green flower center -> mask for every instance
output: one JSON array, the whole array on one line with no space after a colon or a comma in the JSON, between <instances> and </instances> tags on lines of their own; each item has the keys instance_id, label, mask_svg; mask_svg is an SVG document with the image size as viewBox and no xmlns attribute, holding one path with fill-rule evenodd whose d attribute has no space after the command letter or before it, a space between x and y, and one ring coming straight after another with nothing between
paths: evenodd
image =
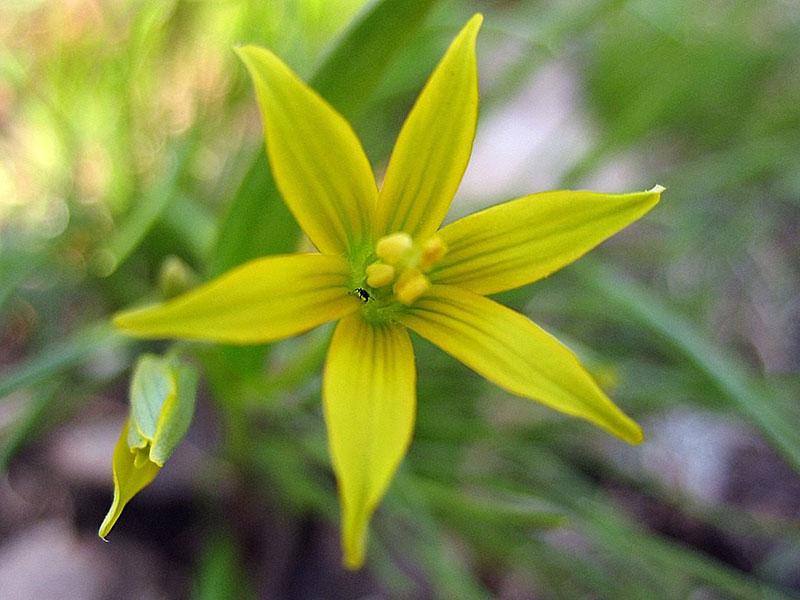
<instances>
[{"instance_id":1,"label":"green flower center","mask_svg":"<svg viewBox=\"0 0 800 600\"><path fill-rule=\"evenodd\" d=\"M447 250L446 246L439 236L432 236L423 243L415 243L409 234L402 232L395 232L379 239L372 254L374 260L363 269L363 287L357 287L354 291L364 303L364 314L371 320L386 320L392 312L412 304L429 289L431 283L426 275L445 254Z\"/></svg>"}]
</instances>

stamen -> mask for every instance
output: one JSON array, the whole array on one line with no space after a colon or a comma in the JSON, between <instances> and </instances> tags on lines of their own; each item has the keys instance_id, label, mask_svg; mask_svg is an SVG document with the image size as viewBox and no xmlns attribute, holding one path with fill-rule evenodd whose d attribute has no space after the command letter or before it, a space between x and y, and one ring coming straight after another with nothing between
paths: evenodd
<instances>
[{"instance_id":1,"label":"stamen","mask_svg":"<svg viewBox=\"0 0 800 600\"><path fill-rule=\"evenodd\" d=\"M430 288L431 284L426 275L446 253L448 249L445 243L439 236L435 235L416 245L410 234L403 232L396 232L380 238L375 247L377 259L365 268L363 281L375 298L372 308L379 306L389 306L394 303L411 305ZM388 289L379 290L391 285L391 294Z\"/></svg>"},{"instance_id":2,"label":"stamen","mask_svg":"<svg viewBox=\"0 0 800 600\"><path fill-rule=\"evenodd\" d=\"M379 262L375 262L366 268L366 273L367 277L366 281L368 285L374 288L378 288L391 284L395 277L396 271L394 266Z\"/></svg>"},{"instance_id":3,"label":"stamen","mask_svg":"<svg viewBox=\"0 0 800 600\"><path fill-rule=\"evenodd\" d=\"M447 246L439 236L433 236L423 246L418 267L424 272L429 271L433 265L441 259L447 253Z\"/></svg>"},{"instance_id":4,"label":"stamen","mask_svg":"<svg viewBox=\"0 0 800 600\"><path fill-rule=\"evenodd\" d=\"M413 248L413 240L409 234L402 232L396 232L380 239L376 246L376 253L386 264L395 265L402 261L409 253Z\"/></svg>"},{"instance_id":5,"label":"stamen","mask_svg":"<svg viewBox=\"0 0 800 600\"><path fill-rule=\"evenodd\" d=\"M398 280L395 284L393 290L396 298L401 304L410 305L424 293L430 287L430 283L426 277L417 269L412 268L403 272Z\"/></svg>"}]
</instances>

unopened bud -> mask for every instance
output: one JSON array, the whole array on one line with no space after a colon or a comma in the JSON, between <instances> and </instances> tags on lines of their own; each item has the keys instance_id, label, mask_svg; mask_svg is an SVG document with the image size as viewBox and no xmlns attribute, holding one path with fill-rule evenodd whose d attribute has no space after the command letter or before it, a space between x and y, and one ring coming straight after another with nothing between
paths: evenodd
<instances>
[{"instance_id":1,"label":"unopened bud","mask_svg":"<svg viewBox=\"0 0 800 600\"><path fill-rule=\"evenodd\" d=\"M162 297L166 300L182 294L192 288L196 282L196 275L189 265L177 256L169 255L163 262L159 274L159 286Z\"/></svg>"}]
</instances>

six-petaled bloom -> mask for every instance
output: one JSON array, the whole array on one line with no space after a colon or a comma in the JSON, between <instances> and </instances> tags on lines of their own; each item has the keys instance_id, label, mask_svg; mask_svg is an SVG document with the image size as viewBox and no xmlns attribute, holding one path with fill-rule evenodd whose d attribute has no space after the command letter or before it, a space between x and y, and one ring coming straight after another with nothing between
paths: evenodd
<instances>
[{"instance_id":1,"label":"six-petaled bloom","mask_svg":"<svg viewBox=\"0 0 800 600\"><path fill-rule=\"evenodd\" d=\"M367 524L407 450L412 435L416 404L414 355L407 327L505 390L592 422L631 444L642 440L640 427L611 402L566 347L526 317L485 297L538 280L571 262L651 209L658 202L662 188L640 193L610 195L581 191L559 191L529 195L479 212L440 228L468 161L476 128L478 91L475 44L482 17L476 14L456 37L430 77L402 127L379 190L359 140L345 119L269 50L248 45L237 50L252 76L261 109L269 162L282 197L318 252L264 257L245 264L167 303L118 314L115 325L134 335L153 338L168 337L244 344L272 342L338 319L326 360L322 392L331 458L338 483L342 509L342 540L345 564L354 569L363 563Z\"/></svg>"}]
</instances>

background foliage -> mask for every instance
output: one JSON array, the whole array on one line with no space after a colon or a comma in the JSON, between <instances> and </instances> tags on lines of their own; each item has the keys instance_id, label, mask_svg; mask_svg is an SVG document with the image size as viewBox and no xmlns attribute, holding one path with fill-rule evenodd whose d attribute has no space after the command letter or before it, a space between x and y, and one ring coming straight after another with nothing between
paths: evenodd
<instances>
[{"instance_id":1,"label":"background foliage","mask_svg":"<svg viewBox=\"0 0 800 600\"><path fill-rule=\"evenodd\" d=\"M13 0L0 7L0 428L0 577L20 597L39 597L53 589L90 597L184 596L215 597L350 597L373 593L394 597L800 598L800 376L800 243L800 8L789 1L706 3L689 0L593 0L585 2L426 0L219 2L192 0ZM319 399L319 375L329 330L268 347L186 346L206 374L204 389L190 435L153 485L132 503L105 547L93 535L110 501L110 452L126 411L127 379L137 353L166 347L123 339L106 322L113 311L159 295L159 277L166 259L177 255L202 280L254 256L295 249L298 229L277 196L265 161L254 94L230 47L244 41L273 48L352 121L379 173L414 96L454 32L477 9L487 16L479 41L482 108L474 159L452 213L456 215L539 188L588 187L611 192L667 186L663 202L649 217L562 273L503 298L570 342L619 403L645 426L648 442L630 449L593 429L502 393L417 338L420 412L412 450L375 520L366 571L350 575L339 568L335 487L329 470ZM44 556L53 568L39 573Z\"/></svg>"}]
</instances>

